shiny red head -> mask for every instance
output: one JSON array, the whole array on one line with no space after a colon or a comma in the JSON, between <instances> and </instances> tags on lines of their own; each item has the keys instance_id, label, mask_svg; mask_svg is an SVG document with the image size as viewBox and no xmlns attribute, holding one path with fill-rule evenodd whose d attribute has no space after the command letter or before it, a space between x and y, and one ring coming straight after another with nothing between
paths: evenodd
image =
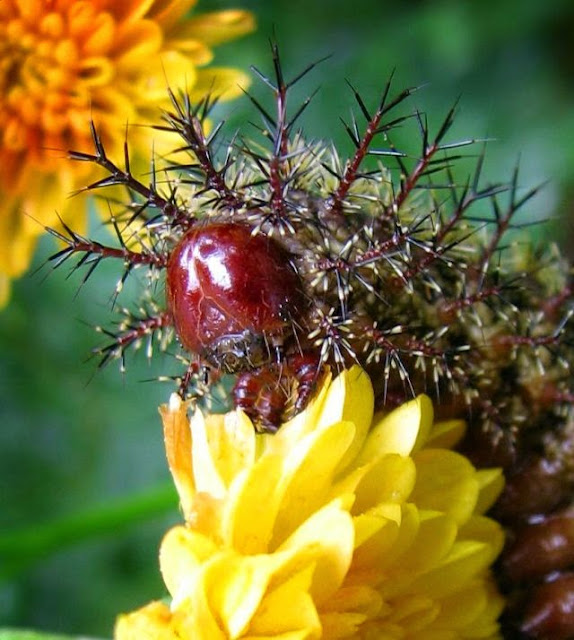
<instances>
[{"instance_id":1,"label":"shiny red head","mask_svg":"<svg viewBox=\"0 0 574 640\"><path fill-rule=\"evenodd\" d=\"M299 318L304 306L300 280L286 251L273 239L263 234L253 234L249 227L236 223L209 223L202 226L196 226L184 235L171 254L167 268L166 290L168 307L172 315L178 336L186 350L199 354L213 364L229 372L249 370L270 360L273 348L281 346L286 338L293 333L293 319Z\"/></svg>"}]
</instances>

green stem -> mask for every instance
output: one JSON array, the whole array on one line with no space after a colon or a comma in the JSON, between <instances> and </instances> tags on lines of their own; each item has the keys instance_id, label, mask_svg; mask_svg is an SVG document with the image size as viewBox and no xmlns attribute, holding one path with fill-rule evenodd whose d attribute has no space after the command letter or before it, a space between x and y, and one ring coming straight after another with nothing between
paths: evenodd
<instances>
[{"instance_id":1,"label":"green stem","mask_svg":"<svg viewBox=\"0 0 574 640\"><path fill-rule=\"evenodd\" d=\"M56 520L0 534L0 580L8 580L41 558L70 545L94 538L112 535L130 528L136 524L177 509L177 496L172 484L167 483L140 494L118 499L85 511L66 516Z\"/></svg>"},{"instance_id":2,"label":"green stem","mask_svg":"<svg viewBox=\"0 0 574 640\"><path fill-rule=\"evenodd\" d=\"M57 634L53 634L46 632L39 632L27 630L13 629L0 629L0 640L97 640L94 638L89 638L85 636L73 636Z\"/></svg>"}]
</instances>

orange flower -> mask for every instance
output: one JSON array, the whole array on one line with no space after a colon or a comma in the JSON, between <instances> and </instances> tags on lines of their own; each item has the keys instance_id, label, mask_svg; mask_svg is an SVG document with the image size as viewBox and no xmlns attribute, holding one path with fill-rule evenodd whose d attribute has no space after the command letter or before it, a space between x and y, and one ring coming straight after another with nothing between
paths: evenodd
<instances>
[{"instance_id":1,"label":"orange flower","mask_svg":"<svg viewBox=\"0 0 574 640\"><path fill-rule=\"evenodd\" d=\"M84 203L66 196L90 182L93 168L81 163L70 162L66 157L67 150L91 150L89 121L93 119L111 156L121 153L126 123L148 123L167 101L166 85L185 88L195 100L210 91L225 98L233 98L248 81L244 73L228 68L200 68L212 61L211 46L249 32L254 26L252 14L238 9L205 14L187 20L181 19L197 0L1 0L0 6L0 194L3 204L0 216L0 302L8 297L8 279L20 275L28 266L37 236L43 231L42 225L57 226L57 212L77 230L81 229L85 211ZM148 153L153 143L149 128L135 127L134 135L130 134L132 153Z\"/></svg>"}]
</instances>

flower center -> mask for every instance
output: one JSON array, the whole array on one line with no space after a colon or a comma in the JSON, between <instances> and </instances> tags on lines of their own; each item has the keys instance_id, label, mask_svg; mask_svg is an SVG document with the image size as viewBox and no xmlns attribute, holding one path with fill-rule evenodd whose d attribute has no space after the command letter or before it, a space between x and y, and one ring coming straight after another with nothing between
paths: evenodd
<instances>
[{"instance_id":1,"label":"flower center","mask_svg":"<svg viewBox=\"0 0 574 640\"><path fill-rule=\"evenodd\" d=\"M91 3L81 2L72 3L66 12L42 11L44 3L23 2L16 4L8 3L8 8L0 9L0 158L16 165L22 158L38 167L54 161L54 153L82 147L88 131L91 103L89 84L90 71L82 62L86 37L77 27L79 22L72 20L80 4L84 10L84 19L90 16L96 25L99 17Z\"/></svg>"}]
</instances>

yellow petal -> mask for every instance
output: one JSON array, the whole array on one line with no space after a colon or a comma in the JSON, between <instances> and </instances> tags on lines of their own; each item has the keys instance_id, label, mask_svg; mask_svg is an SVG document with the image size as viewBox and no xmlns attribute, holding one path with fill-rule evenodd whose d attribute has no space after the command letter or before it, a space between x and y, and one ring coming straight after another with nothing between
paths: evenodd
<instances>
[{"instance_id":1,"label":"yellow petal","mask_svg":"<svg viewBox=\"0 0 574 640\"><path fill-rule=\"evenodd\" d=\"M342 472L355 458L363 445L365 438L371 426L374 406L374 394L372 385L369 376L359 367L354 365L351 369L345 370L333 381L329 388L322 411L318 418L318 429L338 421L349 421L355 424L356 432L354 441L340 463L337 471Z\"/></svg>"},{"instance_id":2,"label":"yellow petal","mask_svg":"<svg viewBox=\"0 0 574 640\"><path fill-rule=\"evenodd\" d=\"M359 366L354 366L350 369L346 369L335 378L329 387L322 411L318 419L318 428L343 420L349 420L355 422L359 431L369 427L373 416L374 396L372 385L368 375Z\"/></svg>"},{"instance_id":3,"label":"yellow petal","mask_svg":"<svg viewBox=\"0 0 574 640\"><path fill-rule=\"evenodd\" d=\"M413 446L412 453L417 451L426 445L433 426L434 418L434 410L432 402L429 397L423 394L414 400L420 402L420 423L416 441Z\"/></svg>"},{"instance_id":4,"label":"yellow petal","mask_svg":"<svg viewBox=\"0 0 574 640\"><path fill-rule=\"evenodd\" d=\"M379 508L372 509L368 512L354 518L356 550L353 559L353 570L368 570L375 569L382 572L384 560L389 558L389 554L394 555L396 551L395 547L400 534L401 517L399 517L400 507L394 505L398 512L394 514L394 518L389 516L388 510Z\"/></svg>"},{"instance_id":5,"label":"yellow petal","mask_svg":"<svg viewBox=\"0 0 574 640\"><path fill-rule=\"evenodd\" d=\"M192 466L196 488L196 492L204 492L212 496L217 499L222 498L225 494L226 488L223 479L219 474L217 462L212 456L207 431L205 418L200 410L196 410L193 415L190 421L192 437ZM218 430L223 427L223 416L209 416L211 429Z\"/></svg>"},{"instance_id":6,"label":"yellow petal","mask_svg":"<svg viewBox=\"0 0 574 640\"><path fill-rule=\"evenodd\" d=\"M504 488L504 476L501 469L482 469L477 471L476 475L479 485L479 495L475 509L475 513L481 514L486 512L495 502Z\"/></svg>"},{"instance_id":7,"label":"yellow petal","mask_svg":"<svg viewBox=\"0 0 574 640\"><path fill-rule=\"evenodd\" d=\"M297 551L301 558L307 557L316 563L311 590L315 602L320 603L327 600L337 589L341 584L350 566L353 553L354 541L354 530L352 518L342 506L339 501L335 501L310 516L281 546L278 551Z\"/></svg>"},{"instance_id":8,"label":"yellow petal","mask_svg":"<svg viewBox=\"0 0 574 640\"><path fill-rule=\"evenodd\" d=\"M337 422L321 430L317 430L307 436L300 442L295 444L283 462L283 477L277 490L282 497L281 508L277 516L273 546L292 532L309 515L327 501L335 471L351 445L355 435L355 425L350 422Z\"/></svg>"},{"instance_id":9,"label":"yellow petal","mask_svg":"<svg viewBox=\"0 0 574 640\"><path fill-rule=\"evenodd\" d=\"M364 585L351 585L342 587L330 600L323 605L322 612L342 610L347 612L351 611L362 614L365 617L373 617L380 613L385 606L380 594L374 588Z\"/></svg>"},{"instance_id":10,"label":"yellow petal","mask_svg":"<svg viewBox=\"0 0 574 640\"><path fill-rule=\"evenodd\" d=\"M189 93L192 102L198 102L207 95L211 95L222 100L230 100L242 95L244 90L250 86L251 82L250 76L234 68L214 67L208 67L210 68L197 70L196 80Z\"/></svg>"},{"instance_id":11,"label":"yellow petal","mask_svg":"<svg viewBox=\"0 0 574 640\"><path fill-rule=\"evenodd\" d=\"M76 188L78 177L69 170L70 163L63 160L60 153L54 153L50 160L52 167L50 171L39 173L32 168L28 171L22 174L23 184L28 183L19 202L15 199L8 202L8 206L13 204L18 206L27 213L19 220L13 220L16 224L16 231L21 231L26 237L26 243L37 236L45 230L42 225L61 228L58 212L67 223L72 223L74 229L81 233L85 226L85 201L81 198L68 198L70 192Z\"/></svg>"},{"instance_id":12,"label":"yellow petal","mask_svg":"<svg viewBox=\"0 0 574 640\"><path fill-rule=\"evenodd\" d=\"M400 520L395 520L395 523L399 525L399 530L393 547L392 554L387 554L378 561L380 570L387 570L388 567L392 567L398 563L402 562L402 558L414 545L421 527L421 520L426 520L428 516L419 512L415 505L409 503L402 506Z\"/></svg>"},{"instance_id":13,"label":"yellow petal","mask_svg":"<svg viewBox=\"0 0 574 640\"><path fill-rule=\"evenodd\" d=\"M375 460L388 453L397 453L405 456L409 455L422 435L423 437L429 432L433 419L432 403L427 396L421 395L415 399L402 405L381 419L369 433L359 457L359 463L363 464Z\"/></svg>"},{"instance_id":14,"label":"yellow petal","mask_svg":"<svg viewBox=\"0 0 574 640\"><path fill-rule=\"evenodd\" d=\"M255 636L251 635L245 636L240 640L314 640L317 636L313 634L313 629L304 629L304 630L282 633L278 635L273 634L271 635L258 635Z\"/></svg>"},{"instance_id":15,"label":"yellow petal","mask_svg":"<svg viewBox=\"0 0 574 640\"><path fill-rule=\"evenodd\" d=\"M180 148L182 139L175 133L161 130L153 130L146 124L153 121L154 116L146 109L142 108L139 117L139 121L134 123L127 123L135 126L129 126L130 169L133 175L144 182L148 179L151 171L151 165L150 158L153 157L156 163L156 171L162 159L170 157L179 160L172 155L175 148ZM100 205L101 215L109 219L109 206L104 210ZM108 198L114 199L115 193L112 189ZM95 206L98 207L98 202L104 199L96 199ZM122 193L117 192L118 199Z\"/></svg>"},{"instance_id":16,"label":"yellow petal","mask_svg":"<svg viewBox=\"0 0 574 640\"><path fill-rule=\"evenodd\" d=\"M395 454L387 454L371 467L358 484L355 490L356 498L353 508L353 514L358 514L380 503L392 502L401 503L406 501L415 486L416 472L415 466L411 458Z\"/></svg>"},{"instance_id":17,"label":"yellow petal","mask_svg":"<svg viewBox=\"0 0 574 640\"><path fill-rule=\"evenodd\" d=\"M366 615L352 612L329 612L321 615L321 620L323 632L323 637L333 640L353 638L361 637L359 629L366 619Z\"/></svg>"},{"instance_id":18,"label":"yellow petal","mask_svg":"<svg viewBox=\"0 0 574 640\"><path fill-rule=\"evenodd\" d=\"M10 297L11 288L10 279L8 276L0 272L0 309L6 306Z\"/></svg>"},{"instance_id":19,"label":"yellow petal","mask_svg":"<svg viewBox=\"0 0 574 640\"><path fill-rule=\"evenodd\" d=\"M472 541L455 542L449 555L434 569L422 575L412 583L411 588L418 592L425 593L437 599L454 593L461 590L476 576L487 568L491 559L491 551L488 544Z\"/></svg>"},{"instance_id":20,"label":"yellow petal","mask_svg":"<svg viewBox=\"0 0 574 640\"><path fill-rule=\"evenodd\" d=\"M182 526L176 526L169 530L163 538L160 549L160 567L165 584L173 597L181 597L186 588L188 582L201 564L216 553L217 548L214 542L206 536Z\"/></svg>"},{"instance_id":21,"label":"yellow petal","mask_svg":"<svg viewBox=\"0 0 574 640\"><path fill-rule=\"evenodd\" d=\"M167 50L160 53L147 63L149 72L139 77L136 86L132 86L132 91L137 90L141 109L145 109L145 103L149 104L149 122L157 122L159 105L169 110L173 108L169 101L168 92L171 88L176 94L179 90L189 93L196 88L198 73L194 62L181 52L173 50ZM152 131L148 128L142 132L147 140L147 149L151 148L151 140L156 138L157 131ZM170 151L181 146L181 137L173 136ZM132 138L129 140L133 145ZM201 97L205 96L204 92ZM159 149L155 150L160 153Z\"/></svg>"},{"instance_id":22,"label":"yellow petal","mask_svg":"<svg viewBox=\"0 0 574 640\"><path fill-rule=\"evenodd\" d=\"M479 486L474 468L464 456L448 450L436 449L428 449L416 453L414 457L417 468L417 480L411 498L420 508L442 511L454 518L456 522L461 523L468 519L475 509L479 493Z\"/></svg>"},{"instance_id":23,"label":"yellow petal","mask_svg":"<svg viewBox=\"0 0 574 640\"><path fill-rule=\"evenodd\" d=\"M99 130L111 132L115 134L110 140L106 150L113 159L119 161L123 153L123 144L125 133L125 123L136 121L136 112L134 103L130 95L131 91L119 81L116 87L94 87L91 95L92 101L91 107L94 122Z\"/></svg>"},{"instance_id":24,"label":"yellow petal","mask_svg":"<svg viewBox=\"0 0 574 640\"><path fill-rule=\"evenodd\" d=\"M239 638L245 633L258 609L267 591L275 570L278 558L270 558L263 556L252 556L244 557L233 554L222 554L210 565L206 572L205 582L210 606L225 629L225 636L229 638Z\"/></svg>"},{"instance_id":25,"label":"yellow petal","mask_svg":"<svg viewBox=\"0 0 574 640\"><path fill-rule=\"evenodd\" d=\"M18 277L24 273L28 266L35 248L38 234L30 235L23 229L19 229L10 234L6 234L0 231L0 273L4 274L3 289L3 296L7 296L9 289L9 278L13 278ZM0 228L3 226L0 220Z\"/></svg>"},{"instance_id":26,"label":"yellow petal","mask_svg":"<svg viewBox=\"0 0 574 640\"><path fill-rule=\"evenodd\" d=\"M440 448L451 449L455 447L465 434L466 428L466 423L462 420L449 420L440 422L434 424L430 432L429 436L424 445L427 448Z\"/></svg>"},{"instance_id":27,"label":"yellow petal","mask_svg":"<svg viewBox=\"0 0 574 640\"><path fill-rule=\"evenodd\" d=\"M223 529L222 536L235 549L244 554L264 553L268 550L282 493L277 492L282 466L280 456L267 455L257 461L249 471L238 477L231 487L228 497L228 509L224 515Z\"/></svg>"},{"instance_id":28,"label":"yellow petal","mask_svg":"<svg viewBox=\"0 0 574 640\"><path fill-rule=\"evenodd\" d=\"M131 613L119 616L115 626L114 635L115 640L173 640L173 629L171 625L172 615L168 606L161 602L156 602L150 603L144 607Z\"/></svg>"},{"instance_id":29,"label":"yellow petal","mask_svg":"<svg viewBox=\"0 0 574 640\"><path fill-rule=\"evenodd\" d=\"M472 517L459 528L459 539L468 539L485 543L491 548L491 562L493 562L502 550L505 542L505 538L504 531L499 523L490 518L478 515Z\"/></svg>"},{"instance_id":30,"label":"yellow petal","mask_svg":"<svg viewBox=\"0 0 574 640\"><path fill-rule=\"evenodd\" d=\"M441 600L442 610L436 621L435 626L440 627L445 627L449 629L463 629L473 622L486 607L488 596L488 592L483 581L474 581L463 589Z\"/></svg>"},{"instance_id":31,"label":"yellow petal","mask_svg":"<svg viewBox=\"0 0 574 640\"><path fill-rule=\"evenodd\" d=\"M391 608L385 604L376 589L363 585L343 586L321 609L321 620L323 628L323 637L328 639L370 637L360 626L369 619L375 619L389 612ZM376 634L375 638L382 637Z\"/></svg>"},{"instance_id":32,"label":"yellow petal","mask_svg":"<svg viewBox=\"0 0 574 640\"><path fill-rule=\"evenodd\" d=\"M480 580L487 594L487 600L484 608L474 620L466 627L465 632L466 637L470 639L479 638L501 638L499 626L497 622L506 604L504 599L500 594L491 576L485 580Z\"/></svg>"},{"instance_id":33,"label":"yellow petal","mask_svg":"<svg viewBox=\"0 0 574 640\"><path fill-rule=\"evenodd\" d=\"M214 421L210 415L205 422L205 432L211 456L217 468L218 474L227 488L238 473L252 465L255 459L256 444L255 431L253 424L247 415L241 410L224 414L222 421L218 416Z\"/></svg>"},{"instance_id":34,"label":"yellow petal","mask_svg":"<svg viewBox=\"0 0 574 640\"><path fill-rule=\"evenodd\" d=\"M228 640L229 636L221 629L220 621L213 610L206 592L205 583L205 577L208 571L203 570L194 581L193 588L189 588L191 595L175 605L172 602L173 633L171 639L215 640Z\"/></svg>"},{"instance_id":35,"label":"yellow petal","mask_svg":"<svg viewBox=\"0 0 574 640\"><path fill-rule=\"evenodd\" d=\"M414 594L404 596L397 601L392 613L389 617L390 622L399 626L409 635L419 632L426 627L433 623L440 611L440 605L431 597Z\"/></svg>"},{"instance_id":36,"label":"yellow petal","mask_svg":"<svg viewBox=\"0 0 574 640\"><path fill-rule=\"evenodd\" d=\"M255 432L252 424L242 411L229 413L224 416L210 415L206 421L202 413L198 409L190 420L192 436L192 461L196 492L204 492L215 498L222 498L225 494L228 484L236 472L252 462L255 449Z\"/></svg>"},{"instance_id":37,"label":"yellow petal","mask_svg":"<svg viewBox=\"0 0 574 640\"><path fill-rule=\"evenodd\" d=\"M283 425L276 434L263 434L261 438L266 451L272 452L285 455L292 449L293 443L301 440L308 434L316 431L326 400L329 394L329 390L332 380L331 373L327 372L324 377L319 388L310 402L305 409Z\"/></svg>"},{"instance_id":38,"label":"yellow petal","mask_svg":"<svg viewBox=\"0 0 574 640\"><path fill-rule=\"evenodd\" d=\"M314 602L309 592L315 566L310 565L295 574L289 579L281 583L264 597L258 611L246 632L247 637L252 636L256 638L268 637L273 639L284 638L304 638L308 639L321 638L321 625Z\"/></svg>"},{"instance_id":39,"label":"yellow petal","mask_svg":"<svg viewBox=\"0 0 574 640\"><path fill-rule=\"evenodd\" d=\"M180 40L171 39L165 43L165 49L169 52L178 52L185 55L188 61L194 65L201 66L209 64L213 60L214 56L212 51L205 43L198 39Z\"/></svg>"},{"instance_id":40,"label":"yellow petal","mask_svg":"<svg viewBox=\"0 0 574 640\"><path fill-rule=\"evenodd\" d=\"M385 585L383 589L386 594L396 593L401 587L401 581L410 582L413 577L440 565L451 552L457 536L457 528L452 519L438 512L419 512L420 519L417 534L412 543L400 554L394 552L388 562L388 570L394 578L389 580L389 586Z\"/></svg>"},{"instance_id":41,"label":"yellow petal","mask_svg":"<svg viewBox=\"0 0 574 640\"><path fill-rule=\"evenodd\" d=\"M209 46L215 46L219 44L244 35L255 29L255 20L253 14L247 11L235 9L200 14L180 23L171 33L171 37L177 41L192 39L200 40Z\"/></svg>"}]
</instances>

